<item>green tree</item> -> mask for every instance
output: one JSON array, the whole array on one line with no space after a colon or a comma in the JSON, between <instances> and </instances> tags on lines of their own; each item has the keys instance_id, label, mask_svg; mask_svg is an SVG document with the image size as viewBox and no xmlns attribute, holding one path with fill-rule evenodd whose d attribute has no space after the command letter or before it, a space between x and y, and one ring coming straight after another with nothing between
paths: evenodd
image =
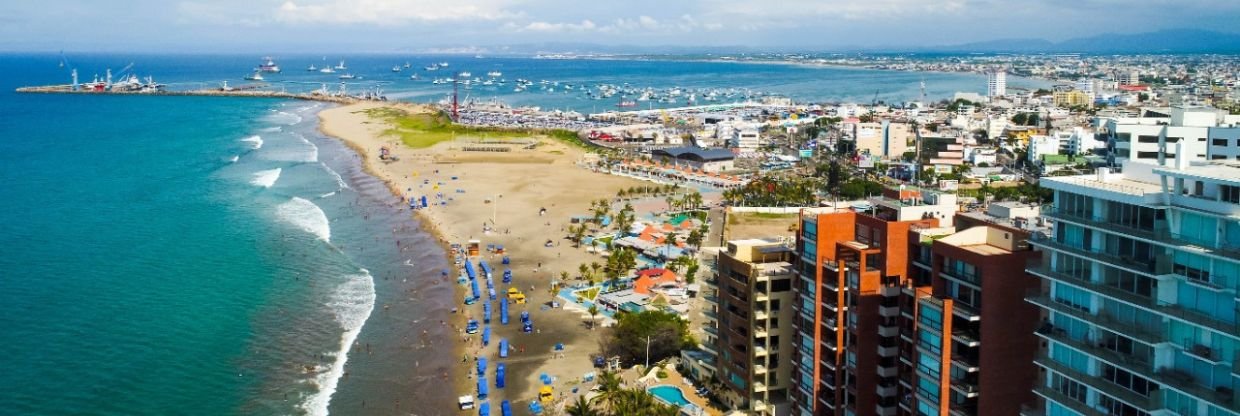
<instances>
[{"instance_id":1,"label":"green tree","mask_svg":"<svg viewBox=\"0 0 1240 416\"><path fill-rule=\"evenodd\" d=\"M618 356L623 364L628 365L644 363L646 359L647 341L649 341L649 362L656 362L677 355L681 349L695 344L688 330L688 322L682 319L676 314L660 311L644 311L636 313L622 313L615 315L616 322L602 344L610 355Z\"/></svg>"},{"instance_id":2,"label":"green tree","mask_svg":"<svg viewBox=\"0 0 1240 416\"><path fill-rule=\"evenodd\" d=\"M604 414L593 407L593 405L586 399L584 395L579 395L576 400L565 409L566 413L571 416L604 416Z\"/></svg>"},{"instance_id":3,"label":"green tree","mask_svg":"<svg viewBox=\"0 0 1240 416\"><path fill-rule=\"evenodd\" d=\"M686 244L695 247L700 247L703 239L703 235L700 230L694 228L688 235L686 239Z\"/></svg>"},{"instance_id":4,"label":"green tree","mask_svg":"<svg viewBox=\"0 0 1240 416\"><path fill-rule=\"evenodd\" d=\"M588 311L591 317L591 331L596 327L596 323L595 319L599 311L597 305L591 304Z\"/></svg>"}]
</instances>

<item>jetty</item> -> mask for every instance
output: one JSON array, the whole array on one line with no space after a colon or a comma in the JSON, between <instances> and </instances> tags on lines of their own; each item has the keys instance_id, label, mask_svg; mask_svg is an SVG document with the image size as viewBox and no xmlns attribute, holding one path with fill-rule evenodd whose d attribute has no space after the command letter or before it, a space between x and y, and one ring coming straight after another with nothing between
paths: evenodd
<instances>
[{"instance_id":1,"label":"jetty","mask_svg":"<svg viewBox=\"0 0 1240 416\"><path fill-rule=\"evenodd\" d=\"M298 93L263 89L267 86L242 86L226 89L218 88L206 89L172 90L161 89L153 90L92 90L80 88L76 89L71 85L58 85L21 87L16 89L16 93L49 94L108 95L165 96L199 96L267 98L293 99L336 103L343 104L349 104L375 99L358 96L335 94L326 94L320 91Z\"/></svg>"}]
</instances>

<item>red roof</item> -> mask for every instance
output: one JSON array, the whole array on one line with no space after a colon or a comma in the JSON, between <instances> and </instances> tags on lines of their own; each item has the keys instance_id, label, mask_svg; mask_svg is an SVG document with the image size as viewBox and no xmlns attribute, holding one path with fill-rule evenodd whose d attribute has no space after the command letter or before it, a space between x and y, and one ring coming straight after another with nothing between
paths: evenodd
<instances>
[{"instance_id":1,"label":"red roof","mask_svg":"<svg viewBox=\"0 0 1240 416\"><path fill-rule=\"evenodd\" d=\"M1150 87L1143 85L1120 85L1119 88L1122 91L1148 91Z\"/></svg>"},{"instance_id":2,"label":"red roof","mask_svg":"<svg viewBox=\"0 0 1240 416\"><path fill-rule=\"evenodd\" d=\"M634 285L633 289L635 293L650 295L650 288L677 281L677 276L672 272L668 270L660 268L652 268L638 272L638 276L634 281Z\"/></svg>"}]
</instances>

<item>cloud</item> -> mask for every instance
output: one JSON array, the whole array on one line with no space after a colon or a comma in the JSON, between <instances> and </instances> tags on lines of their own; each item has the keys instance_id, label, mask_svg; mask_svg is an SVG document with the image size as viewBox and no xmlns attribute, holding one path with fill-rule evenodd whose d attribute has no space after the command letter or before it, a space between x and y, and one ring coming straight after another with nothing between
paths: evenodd
<instances>
[{"instance_id":1,"label":"cloud","mask_svg":"<svg viewBox=\"0 0 1240 416\"><path fill-rule=\"evenodd\" d=\"M577 24L569 23L551 23L539 21L528 23L527 25L518 27L515 24L509 27L516 27L518 31L531 32L545 32L549 33L572 32L594 31L598 26L589 20L584 20Z\"/></svg>"},{"instance_id":2,"label":"cloud","mask_svg":"<svg viewBox=\"0 0 1240 416\"><path fill-rule=\"evenodd\" d=\"M466 0L448 1L426 0L287 0L274 11L274 21L295 24L361 24L396 25L414 22L463 21L490 21L520 17L521 13L509 11L504 6L509 3L501 0Z\"/></svg>"}]
</instances>

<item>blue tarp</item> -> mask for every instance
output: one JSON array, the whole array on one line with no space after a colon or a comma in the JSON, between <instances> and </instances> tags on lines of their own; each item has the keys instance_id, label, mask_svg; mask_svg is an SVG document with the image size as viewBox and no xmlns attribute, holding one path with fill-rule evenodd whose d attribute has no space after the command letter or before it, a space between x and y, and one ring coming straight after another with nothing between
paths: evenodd
<instances>
[{"instance_id":1,"label":"blue tarp","mask_svg":"<svg viewBox=\"0 0 1240 416\"><path fill-rule=\"evenodd\" d=\"M472 297L477 298L481 297L480 296L480 290L476 280L472 280L471 283Z\"/></svg>"},{"instance_id":2,"label":"blue tarp","mask_svg":"<svg viewBox=\"0 0 1240 416\"><path fill-rule=\"evenodd\" d=\"M482 341L484 346L489 345L490 335L491 335L491 331L489 326L486 326L483 330L482 337Z\"/></svg>"},{"instance_id":3,"label":"blue tarp","mask_svg":"<svg viewBox=\"0 0 1240 416\"><path fill-rule=\"evenodd\" d=\"M480 405L478 414L480 415L478 416L489 416L490 410L489 402L485 402Z\"/></svg>"},{"instance_id":4,"label":"blue tarp","mask_svg":"<svg viewBox=\"0 0 1240 416\"><path fill-rule=\"evenodd\" d=\"M465 270L468 277L472 280L476 279L477 275L472 263L471 263L467 261L465 263Z\"/></svg>"},{"instance_id":5,"label":"blue tarp","mask_svg":"<svg viewBox=\"0 0 1240 416\"><path fill-rule=\"evenodd\" d=\"M501 389L505 387L505 377L506 369L504 363L498 363L496 371L496 388Z\"/></svg>"},{"instance_id":6,"label":"blue tarp","mask_svg":"<svg viewBox=\"0 0 1240 416\"><path fill-rule=\"evenodd\" d=\"M488 263L484 261L479 261L479 265L481 270L484 275L490 277L492 274L492 270Z\"/></svg>"},{"instance_id":7,"label":"blue tarp","mask_svg":"<svg viewBox=\"0 0 1240 416\"><path fill-rule=\"evenodd\" d=\"M501 338L498 344L499 350L499 358L507 358L508 354L509 346L506 338Z\"/></svg>"},{"instance_id":8,"label":"blue tarp","mask_svg":"<svg viewBox=\"0 0 1240 416\"><path fill-rule=\"evenodd\" d=\"M536 415L540 414L544 411L540 403L536 400L535 400L530 403L528 407L531 412Z\"/></svg>"},{"instance_id":9,"label":"blue tarp","mask_svg":"<svg viewBox=\"0 0 1240 416\"><path fill-rule=\"evenodd\" d=\"M478 393L477 395L479 399L485 398L488 394L488 385L486 381L485 377L479 377L477 381L477 389Z\"/></svg>"},{"instance_id":10,"label":"blue tarp","mask_svg":"<svg viewBox=\"0 0 1240 416\"><path fill-rule=\"evenodd\" d=\"M490 301L483 305L484 309L484 323L490 324L493 314Z\"/></svg>"},{"instance_id":11,"label":"blue tarp","mask_svg":"<svg viewBox=\"0 0 1240 416\"><path fill-rule=\"evenodd\" d=\"M479 375L485 375L487 365L487 361L485 357L481 357L476 361L477 373Z\"/></svg>"},{"instance_id":12,"label":"blue tarp","mask_svg":"<svg viewBox=\"0 0 1240 416\"><path fill-rule=\"evenodd\" d=\"M502 416L512 416L512 412L510 402L507 400L505 400L501 402L501 410Z\"/></svg>"},{"instance_id":13,"label":"blue tarp","mask_svg":"<svg viewBox=\"0 0 1240 416\"><path fill-rule=\"evenodd\" d=\"M489 299L492 300L497 300L497 294L494 288L493 287L488 289Z\"/></svg>"},{"instance_id":14,"label":"blue tarp","mask_svg":"<svg viewBox=\"0 0 1240 416\"><path fill-rule=\"evenodd\" d=\"M509 317L508 298L503 298L505 299L501 299L500 308L501 322L503 325L507 325L509 321Z\"/></svg>"}]
</instances>

